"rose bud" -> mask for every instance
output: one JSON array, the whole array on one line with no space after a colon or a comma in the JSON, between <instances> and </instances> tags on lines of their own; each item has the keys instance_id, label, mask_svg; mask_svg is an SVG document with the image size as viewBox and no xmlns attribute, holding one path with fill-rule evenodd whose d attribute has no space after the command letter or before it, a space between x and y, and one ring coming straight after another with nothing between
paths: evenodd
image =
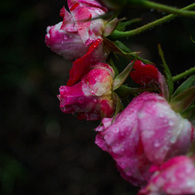
<instances>
[{"instance_id":1,"label":"rose bud","mask_svg":"<svg viewBox=\"0 0 195 195\"><path fill-rule=\"evenodd\" d=\"M64 20L55 25L47 27L47 33L45 37L45 41L47 45L51 50L69 60L73 60L78 58L84 55L88 50L91 44L98 39L102 39L102 34L104 27L104 22L102 18L97 18L106 13L107 9L95 0L91 1L81 0L68 0L68 5L70 12L69 12L63 7L60 12L60 15Z\"/></svg>"},{"instance_id":2,"label":"rose bud","mask_svg":"<svg viewBox=\"0 0 195 195\"><path fill-rule=\"evenodd\" d=\"M60 93L58 97L60 101L60 107L63 113L76 113L78 118L88 120L96 120L100 119L104 117L111 117L114 112L115 108L113 99L112 95L112 85L114 76L114 72L112 68L108 64L102 63L98 63L98 64L91 66L89 71L86 75L82 77L81 81L74 85L70 86L60 86Z\"/></svg>"}]
</instances>

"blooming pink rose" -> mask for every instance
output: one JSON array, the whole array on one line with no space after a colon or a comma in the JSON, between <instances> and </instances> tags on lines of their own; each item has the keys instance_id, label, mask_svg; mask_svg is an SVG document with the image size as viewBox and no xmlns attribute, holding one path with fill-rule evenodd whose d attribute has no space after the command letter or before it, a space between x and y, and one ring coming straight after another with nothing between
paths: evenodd
<instances>
[{"instance_id":1,"label":"blooming pink rose","mask_svg":"<svg viewBox=\"0 0 195 195\"><path fill-rule=\"evenodd\" d=\"M111 117L102 119L103 125L96 128L98 132L95 142L99 147L110 154L116 162L117 167L120 172L122 177L131 183L137 186L144 186L151 176L149 169L152 165L156 164L159 165L173 156L185 154L191 145L194 135L194 129L189 121L181 117L180 114L174 112L164 98L159 95L154 93L145 92L133 99L127 107L118 115L114 121Z\"/></svg>"},{"instance_id":2,"label":"blooming pink rose","mask_svg":"<svg viewBox=\"0 0 195 195\"><path fill-rule=\"evenodd\" d=\"M180 156L173 158L158 167L154 166L151 169L151 171L155 171L149 182L145 188L144 188L139 191L138 195L157 195L161 194L178 195L184 195L195 194L195 157L191 158L184 156Z\"/></svg>"},{"instance_id":3,"label":"blooming pink rose","mask_svg":"<svg viewBox=\"0 0 195 195\"><path fill-rule=\"evenodd\" d=\"M114 76L114 72L112 68L108 65L104 63L98 63L98 64L91 66L89 72L84 76L82 78L80 82L72 86L60 86L60 95L58 95L60 102L60 106L61 110L65 113L77 113L78 119L92 120L96 120L100 119L104 117L111 117L115 109L113 100L112 95L112 85Z\"/></svg>"},{"instance_id":4,"label":"blooming pink rose","mask_svg":"<svg viewBox=\"0 0 195 195\"><path fill-rule=\"evenodd\" d=\"M76 59L84 55L87 51L89 47L94 41L98 39L102 39L101 35L104 27L104 22L102 19L98 19L90 20L100 16L104 14L108 10L95 0L89 0L91 1L83 0L67 0L70 13L64 7L61 9L60 16L63 17L63 22L59 22L57 25L47 27L47 33L45 37L45 41L48 47L50 47L52 51L56 52L57 54L61 55L66 59Z\"/></svg>"}]
</instances>

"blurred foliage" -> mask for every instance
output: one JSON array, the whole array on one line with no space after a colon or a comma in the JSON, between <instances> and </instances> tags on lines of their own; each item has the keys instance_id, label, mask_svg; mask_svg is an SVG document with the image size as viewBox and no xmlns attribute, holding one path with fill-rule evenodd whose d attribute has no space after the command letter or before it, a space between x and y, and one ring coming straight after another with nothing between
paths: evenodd
<instances>
[{"instance_id":1,"label":"blurred foliage","mask_svg":"<svg viewBox=\"0 0 195 195\"><path fill-rule=\"evenodd\" d=\"M59 11L65 2L61 0L54 0L48 1L44 0L26 1L20 0L16 1L12 0L7 1L0 0L0 24L1 28L0 35L0 62L1 66L0 81L1 100L0 103L1 117L0 128L0 188L1 195L21 194L36 194L59 195L63 194L78 195L82 194L105 195L117 195L136 194L137 189L122 179L116 170L115 165L110 156L103 152L94 144L95 134L93 130L100 122L91 122L79 121L71 115L65 115L60 111L57 96L59 86L66 84L71 63L62 59L47 48L44 42L44 38L47 26L52 25L60 21ZM133 51L137 51L141 52L141 56L157 64L160 69L161 60L158 54L157 44L161 43L168 66L169 65L172 75L179 73L194 65L194 56L195 46L191 39L195 39L195 20L193 19L179 17L173 21L137 36L130 38L121 39L121 41ZM129 27L129 30L154 20L163 16L162 14L149 10L138 8L129 8L121 11L119 17L123 18L124 16L129 20L139 17L143 19L141 22L133 24ZM164 3L175 4L182 7L191 2L177 1L163 1ZM120 58L113 63L119 63L125 66L129 63L128 59Z\"/></svg>"}]
</instances>

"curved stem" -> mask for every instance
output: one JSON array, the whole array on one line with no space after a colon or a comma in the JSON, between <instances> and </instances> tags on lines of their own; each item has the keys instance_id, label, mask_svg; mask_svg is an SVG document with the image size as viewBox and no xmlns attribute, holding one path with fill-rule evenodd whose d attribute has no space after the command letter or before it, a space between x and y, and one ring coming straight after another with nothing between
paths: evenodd
<instances>
[{"instance_id":1,"label":"curved stem","mask_svg":"<svg viewBox=\"0 0 195 195\"><path fill-rule=\"evenodd\" d=\"M183 79L183 78L193 74L195 74L195 67L194 67L190 69L185 71L186 72L181 73L177 75L172 78L173 82L179 81L179 80Z\"/></svg>"},{"instance_id":2,"label":"curved stem","mask_svg":"<svg viewBox=\"0 0 195 195\"><path fill-rule=\"evenodd\" d=\"M195 17L195 11L190 11L179 9L169 6L154 2L150 1L149 1L143 0L145 1L141 1L141 5L144 7L157 10L166 12L167 13L172 13L177 15L180 16ZM194 4L195 6L195 3L193 3Z\"/></svg>"},{"instance_id":3,"label":"curved stem","mask_svg":"<svg viewBox=\"0 0 195 195\"><path fill-rule=\"evenodd\" d=\"M170 14L164 17L147 24L136 29L128 31L121 31L115 30L109 37L113 39L117 39L120 38L133 36L152 28L166 22L171 20L175 18L176 17L178 16L175 14ZM195 3L194 3L190 5L181 9L182 10L186 10L191 9L195 7Z\"/></svg>"}]
</instances>

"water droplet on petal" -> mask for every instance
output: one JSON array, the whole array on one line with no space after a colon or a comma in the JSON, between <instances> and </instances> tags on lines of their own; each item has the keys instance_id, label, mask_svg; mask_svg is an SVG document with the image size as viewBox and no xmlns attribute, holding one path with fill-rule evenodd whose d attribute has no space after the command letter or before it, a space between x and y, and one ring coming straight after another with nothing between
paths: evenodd
<instances>
[{"instance_id":1,"label":"water droplet on petal","mask_svg":"<svg viewBox=\"0 0 195 195\"><path fill-rule=\"evenodd\" d=\"M160 145L159 141L157 140L155 140L154 145L154 147L159 147Z\"/></svg>"},{"instance_id":2,"label":"water droplet on petal","mask_svg":"<svg viewBox=\"0 0 195 195\"><path fill-rule=\"evenodd\" d=\"M169 126L173 126L174 125L173 121L169 121Z\"/></svg>"},{"instance_id":3,"label":"water droplet on petal","mask_svg":"<svg viewBox=\"0 0 195 195\"><path fill-rule=\"evenodd\" d=\"M118 133L119 132L119 128L117 127L116 126L113 130L114 133Z\"/></svg>"}]
</instances>

